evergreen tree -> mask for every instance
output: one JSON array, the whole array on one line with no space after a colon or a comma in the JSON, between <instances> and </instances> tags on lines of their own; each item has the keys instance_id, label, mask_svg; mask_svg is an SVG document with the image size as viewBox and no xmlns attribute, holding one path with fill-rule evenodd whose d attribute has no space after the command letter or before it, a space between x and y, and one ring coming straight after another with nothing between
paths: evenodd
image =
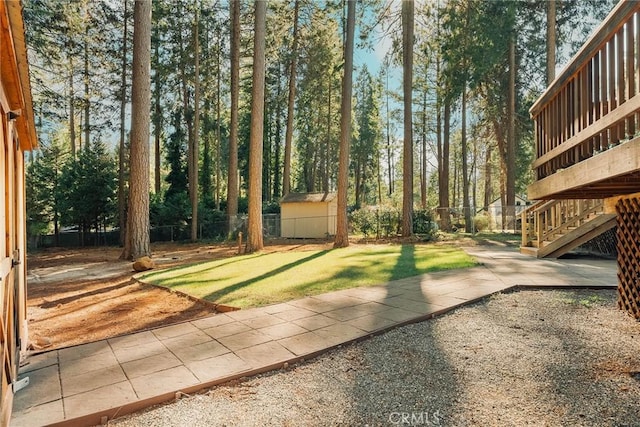
<instances>
[{"instance_id":1,"label":"evergreen tree","mask_svg":"<svg viewBox=\"0 0 640 427\"><path fill-rule=\"evenodd\" d=\"M355 105L355 120L357 131L352 142L351 160L352 168L352 175L354 176L355 206L359 208L370 201L375 202L377 195L375 191L375 186L377 182L377 155L381 138L381 127L379 111L379 85L373 79L366 66L359 73L356 84Z\"/></svg>"},{"instance_id":2,"label":"evergreen tree","mask_svg":"<svg viewBox=\"0 0 640 427\"><path fill-rule=\"evenodd\" d=\"M53 225L54 245L59 246L60 217L63 210L61 195L61 179L65 164L69 157L59 140L54 139L50 144L41 144L41 150L38 156L28 164L26 171L26 185L27 231L32 237L47 233L50 229L50 225Z\"/></svg>"},{"instance_id":3,"label":"evergreen tree","mask_svg":"<svg viewBox=\"0 0 640 427\"><path fill-rule=\"evenodd\" d=\"M71 159L63 168L60 178L60 193L61 221L62 225L76 226L83 234L91 229L99 231L108 225L113 225L115 218L117 175L115 159L107 153L103 143L96 141L87 150L83 149L76 159ZM85 242L81 240L81 245Z\"/></svg>"}]
</instances>

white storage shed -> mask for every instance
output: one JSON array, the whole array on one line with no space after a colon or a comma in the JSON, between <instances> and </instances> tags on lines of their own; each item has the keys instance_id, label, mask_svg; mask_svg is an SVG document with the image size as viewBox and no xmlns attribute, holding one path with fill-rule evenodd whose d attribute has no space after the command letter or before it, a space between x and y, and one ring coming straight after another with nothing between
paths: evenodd
<instances>
[{"instance_id":1,"label":"white storage shed","mask_svg":"<svg viewBox=\"0 0 640 427\"><path fill-rule=\"evenodd\" d=\"M336 231L337 198L335 193L322 193L290 193L283 197L280 202L281 210L281 236L287 238L324 238L335 235Z\"/></svg>"}]
</instances>

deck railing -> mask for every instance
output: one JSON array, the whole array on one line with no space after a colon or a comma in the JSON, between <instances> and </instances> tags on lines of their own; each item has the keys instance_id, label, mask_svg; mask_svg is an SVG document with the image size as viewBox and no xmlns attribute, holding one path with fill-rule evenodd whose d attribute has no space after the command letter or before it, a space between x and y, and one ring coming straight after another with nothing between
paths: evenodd
<instances>
[{"instance_id":1,"label":"deck railing","mask_svg":"<svg viewBox=\"0 0 640 427\"><path fill-rule=\"evenodd\" d=\"M627 141L640 134L640 59L640 2L624 0L618 4L590 39L532 107L530 113L534 122L537 156L534 166L538 180Z\"/></svg>"},{"instance_id":2,"label":"deck railing","mask_svg":"<svg viewBox=\"0 0 640 427\"><path fill-rule=\"evenodd\" d=\"M541 201L527 208L522 214L522 246L542 248L546 242L550 242L574 228L578 227L602 212L604 207L603 199L588 199L584 200L574 199L560 200Z\"/></svg>"}]
</instances>

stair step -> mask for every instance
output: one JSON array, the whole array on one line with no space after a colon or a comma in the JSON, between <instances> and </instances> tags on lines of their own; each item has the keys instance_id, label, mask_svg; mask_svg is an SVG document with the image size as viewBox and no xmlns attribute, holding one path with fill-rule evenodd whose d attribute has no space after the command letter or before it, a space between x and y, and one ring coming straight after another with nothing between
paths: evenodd
<instances>
[{"instance_id":1,"label":"stair step","mask_svg":"<svg viewBox=\"0 0 640 427\"><path fill-rule=\"evenodd\" d=\"M520 252L521 254L530 256L537 257L538 249L538 248L526 246L521 246L520 248Z\"/></svg>"}]
</instances>

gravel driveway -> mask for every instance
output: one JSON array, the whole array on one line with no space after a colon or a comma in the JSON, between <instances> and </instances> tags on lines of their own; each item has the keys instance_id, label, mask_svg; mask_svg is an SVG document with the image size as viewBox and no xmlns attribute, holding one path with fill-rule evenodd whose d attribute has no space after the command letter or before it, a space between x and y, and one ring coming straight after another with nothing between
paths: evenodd
<instances>
[{"instance_id":1,"label":"gravel driveway","mask_svg":"<svg viewBox=\"0 0 640 427\"><path fill-rule=\"evenodd\" d=\"M332 351L314 360L276 372L251 378L110 422L114 426L303 426L358 425L405 426L409 425L480 426L640 426L640 324L616 308L616 292L611 290L546 290L500 294L477 304L454 311L437 319L400 328L363 342Z\"/></svg>"}]
</instances>

